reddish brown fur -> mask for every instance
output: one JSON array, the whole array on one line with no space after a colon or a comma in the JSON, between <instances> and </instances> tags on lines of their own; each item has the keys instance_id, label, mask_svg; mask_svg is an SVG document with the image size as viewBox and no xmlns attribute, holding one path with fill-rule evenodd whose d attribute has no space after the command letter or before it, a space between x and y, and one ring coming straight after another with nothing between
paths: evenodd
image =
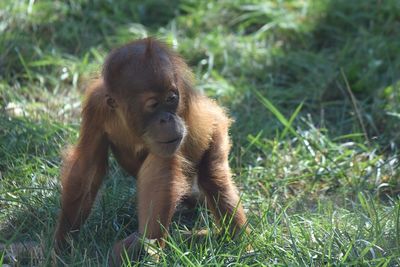
<instances>
[{"instance_id":1,"label":"reddish brown fur","mask_svg":"<svg viewBox=\"0 0 400 267\"><path fill-rule=\"evenodd\" d=\"M212 100L195 92L192 86L192 74L182 59L157 40L148 38L131 43L110 53L106 61L102 78L95 82L87 91L82 114L82 122L79 141L65 156L62 174L62 209L55 238L58 245L63 243L68 232L79 227L89 215L92 205L107 169L108 150L112 151L120 165L130 174L137 177L139 226L139 236L158 240L160 245L164 245L162 241L176 207L183 197L189 194L193 179L197 175L200 189L204 192L209 206L219 223L224 216L234 217L229 231L236 233L245 226L246 218L231 176L228 160L230 145L228 131L231 121L222 109ZM177 88L180 100L174 112L183 121L187 133L177 151L166 157L154 154L152 149L144 139L143 130L146 123L142 110L136 108L142 106L147 97L163 95L169 87ZM135 247L137 241L137 234L133 234L126 239L117 244L114 249L117 264L122 249ZM164 127L159 120L157 127ZM164 136L156 133L149 133L158 136Z\"/></svg>"}]
</instances>

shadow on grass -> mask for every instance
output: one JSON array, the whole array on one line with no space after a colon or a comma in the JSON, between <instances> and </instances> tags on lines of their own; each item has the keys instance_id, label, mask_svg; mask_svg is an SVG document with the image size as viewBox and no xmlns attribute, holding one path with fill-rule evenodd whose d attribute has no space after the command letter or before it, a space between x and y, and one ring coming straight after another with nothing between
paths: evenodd
<instances>
[{"instance_id":1,"label":"shadow on grass","mask_svg":"<svg viewBox=\"0 0 400 267\"><path fill-rule=\"evenodd\" d=\"M88 0L76 2L72 1L62 2L44 1L36 3L32 6L34 15L25 14L29 8L28 3L10 2L8 7L14 6L14 9L7 11L11 14L7 19L12 20L11 16L18 19L14 21L4 20L5 25L9 25L10 29L0 36L0 76L5 73L16 74L23 72L24 68L21 58L26 62L31 62L42 58L43 51L54 51L81 56L85 55L90 49L104 46L108 49L116 45L145 35L147 31L146 27L151 30L163 26L178 13L178 0L165 2L152 0L143 2L138 0L108 1ZM21 25L15 28L15 24Z\"/></svg>"},{"instance_id":2,"label":"shadow on grass","mask_svg":"<svg viewBox=\"0 0 400 267\"><path fill-rule=\"evenodd\" d=\"M378 141L382 150L391 149L389 142L400 140L398 119L387 112L398 112L400 75L397 71L400 67L400 18L396 15L400 9L400 5L394 1L376 1L372 0L360 1L331 0L321 12L311 28L301 33L290 29L277 29L283 45L282 54L272 57L272 64L266 65L263 70L265 74L250 83L246 80L243 86L247 87L251 84L272 102L288 118L302 101L305 101L300 117L310 114L316 127L326 128L331 136L338 136L356 132L366 132L373 142ZM259 104L254 94L250 95L234 108L233 112L238 119L236 124L237 132L246 132L264 128L264 134L270 138L276 136L276 129L282 129L282 125L276 123L276 119ZM263 35L267 43L270 37L267 32ZM362 138L355 141L363 142Z\"/></svg>"}]
</instances>

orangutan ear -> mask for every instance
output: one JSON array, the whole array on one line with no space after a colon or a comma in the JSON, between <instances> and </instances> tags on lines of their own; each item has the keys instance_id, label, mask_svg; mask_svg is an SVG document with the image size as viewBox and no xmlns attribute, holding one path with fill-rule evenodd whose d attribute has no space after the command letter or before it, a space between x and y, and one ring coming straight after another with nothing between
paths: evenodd
<instances>
[{"instance_id":1,"label":"orangutan ear","mask_svg":"<svg viewBox=\"0 0 400 267\"><path fill-rule=\"evenodd\" d=\"M116 101L115 100L115 99L108 95L106 95L106 102L108 106L112 109L116 109L118 106Z\"/></svg>"}]
</instances>

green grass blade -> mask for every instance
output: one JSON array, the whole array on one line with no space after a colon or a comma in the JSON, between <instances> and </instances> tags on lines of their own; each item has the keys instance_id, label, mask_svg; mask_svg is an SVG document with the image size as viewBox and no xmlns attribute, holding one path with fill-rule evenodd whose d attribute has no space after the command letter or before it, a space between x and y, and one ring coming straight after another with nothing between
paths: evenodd
<instances>
[{"instance_id":1,"label":"green grass blade","mask_svg":"<svg viewBox=\"0 0 400 267\"><path fill-rule=\"evenodd\" d=\"M254 90L259 100L278 120L285 128L279 137L284 138L289 130L294 136L298 136L297 132L295 130L292 125L292 124L294 120L298 115L303 105L303 102L298 105L295 111L292 115L288 121L283 114L265 97L258 91Z\"/></svg>"},{"instance_id":2,"label":"green grass blade","mask_svg":"<svg viewBox=\"0 0 400 267\"><path fill-rule=\"evenodd\" d=\"M286 135L289 129L292 128L292 125L294 121L297 117L301 110L303 106L304 102L301 102L297 107L291 116L289 120L287 125L285 125L285 128L282 133L280 137L280 139L283 139ZM297 135L297 132L296 133Z\"/></svg>"}]
</instances>

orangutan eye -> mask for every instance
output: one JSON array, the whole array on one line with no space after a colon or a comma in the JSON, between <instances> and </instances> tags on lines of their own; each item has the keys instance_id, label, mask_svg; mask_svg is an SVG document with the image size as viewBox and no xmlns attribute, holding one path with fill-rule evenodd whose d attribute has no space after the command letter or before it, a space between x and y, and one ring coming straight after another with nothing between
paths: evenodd
<instances>
[{"instance_id":1,"label":"orangutan eye","mask_svg":"<svg viewBox=\"0 0 400 267\"><path fill-rule=\"evenodd\" d=\"M153 111L158 107L159 103L156 98L150 98L150 99L146 101L145 105L145 109L148 111L152 112Z\"/></svg>"},{"instance_id":2,"label":"orangutan eye","mask_svg":"<svg viewBox=\"0 0 400 267\"><path fill-rule=\"evenodd\" d=\"M169 92L166 97L166 103L171 104L173 104L177 102L179 98L179 97L178 93L173 91L169 91Z\"/></svg>"}]
</instances>

